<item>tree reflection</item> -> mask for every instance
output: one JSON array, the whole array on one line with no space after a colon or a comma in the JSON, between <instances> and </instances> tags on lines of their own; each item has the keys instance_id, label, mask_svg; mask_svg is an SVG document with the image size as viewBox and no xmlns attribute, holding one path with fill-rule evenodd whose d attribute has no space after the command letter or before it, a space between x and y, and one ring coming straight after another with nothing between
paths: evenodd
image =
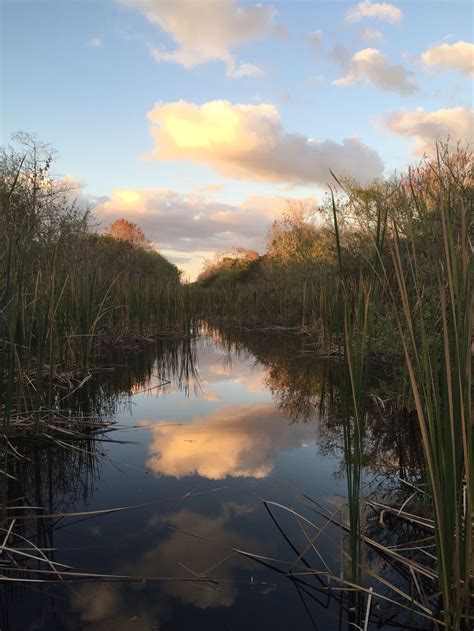
<instances>
[{"instance_id":1,"label":"tree reflection","mask_svg":"<svg viewBox=\"0 0 474 631\"><path fill-rule=\"evenodd\" d=\"M336 358L321 358L315 353L314 342L309 338L302 335L247 332L233 329L219 329L222 344L230 355L250 352L266 372L265 383L272 393L279 408L292 422L308 422L319 417L318 430L318 442L320 453L337 458L340 463L339 470L342 476L344 469L343 426L339 385L339 372ZM411 476L410 472L421 472L422 456L417 423L413 413L407 410L401 397L402 385L397 383L396 377L387 374L378 366L374 366L370 374L369 395L366 407L367 412L363 462L367 474L378 475L382 472L404 479Z\"/></svg>"}]
</instances>

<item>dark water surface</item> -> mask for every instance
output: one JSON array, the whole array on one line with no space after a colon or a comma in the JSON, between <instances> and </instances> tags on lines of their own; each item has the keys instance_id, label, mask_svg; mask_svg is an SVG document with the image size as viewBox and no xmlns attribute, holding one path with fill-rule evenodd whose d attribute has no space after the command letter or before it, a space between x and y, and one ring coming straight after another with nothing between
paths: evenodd
<instances>
[{"instance_id":1,"label":"dark water surface","mask_svg":"<svg viewBox=\"0 0 474 631\"><path fill-rule=\"evenodd\" d=\"M129 509L108 514L48 518L25 527L24 533L40 547L57 549L51 558L81 572L140 577L138 581L61 583L60 579L45 583L16 584L4 590L2 601L2 630L77 629L100 631L151 630L196 630L217 631L251 629L292 630L350 628L337 592L329 599L314 576L308 574L306 587L235 551L244 551L296 564L277 567L299 573L305 569L297 554L306 549L305 557L313 569L339 571L340 537L335 527L317 538L317 555L308 542L318 531L272 504L276 525L262 501L267 500L292 508L320 525L324 523L302 493L334 512L347 494L343 468L341 425L337 418L337 378L333 360L317 360L307 341L284 335L248 334L244 339L229 341L215 332L205 334L193 343L170 341L126 357L122 366L106 375L105 384L90 393L89 405L115 421L114 431L103 433L103 441L79 443L73 449L37 444L27 449L28 463L15 465L20 476L8 499L11 506L17 498L32 505L44 507L48 513L93 511L124 506ZM373 430L370 434L368 483L376 483L377 466L398 471L407 465L409 434L393 418L387 432ZM382 628L399 628L395 620Z\"/></svg>"}]
</instances>

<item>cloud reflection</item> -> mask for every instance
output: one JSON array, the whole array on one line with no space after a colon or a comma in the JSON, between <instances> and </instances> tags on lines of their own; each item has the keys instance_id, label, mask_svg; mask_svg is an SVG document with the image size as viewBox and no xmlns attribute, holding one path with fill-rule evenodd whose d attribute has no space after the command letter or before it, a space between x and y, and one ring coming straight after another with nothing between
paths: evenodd
<instances>
[{"instance_id":1,"label":"cloud reflection","mask_svg":"<svg viewBox=\"0 0 474 631\"><path fill-rule=\"evenodd\" d=\"M226 502L216 515L206 515L184 508L167 515L157 514L148 521L143 534L154 542L158 538L159 542L137 557L136 561L123 563L113 570L113 573L140 576L159 576L191 578L202 575L210 578L209 582L197 583L171 580L152 584L138 583L81 585L72 597L73 610L79 615L83 628L89 631L99 631L159 628L159 620L168 618L170 611L166 595L178 598L185 603L201 609L233 606L238 595L238 590L234 580L234 570L247 567L255 569L251 562L240 555L233 553L232 548L251 550L260 550L263 542L256 537L241 533L235 522L255 509L250 506ZM267 542L266 550L272 552L273 544Z\"/></svg>"},{"instance_id":2,"label":"cloud reflection","mask_svg":"<svg viewBox=\"0 0 474 631\"><path fill-rule=\"evenodd\" d=\"M81 623L81 628L85 631L135 631L139 629L159 629L158 622L161 605L148 603L139 596L143 593L140 585L132 585L104 584L98 583L96 584L84 584L75 589L72 598L72 608L79 616ZM72 623L67 629L78 628ZM132 597L127 590L132 590Z\"/></svg>"},{"instance_id":3,"label":"cloud reflection","mask_svg":"<svg viewBox=\"0 0 474 631\"><path fill-rule=\"evenodd\" d=\"M168 582L163 585L167 592L185 602L201 609L220 606L231 606L236 600L237 592L232 580L234 568L248 566L249 562L242 556L232 553L232 548L251 550L258 550L261 543L257 538L240 533L238 529L232 525L235 520L253 510L250 506L225 503L220 514L214 516L204 515L185 508L167 516L158 516L152 519L149 525L155 527L166 525L176 529L162 543L145 554L140 564L140 571L146 575L155 572L157 567L164 575L193 577L204 575L216 580L218 584L210 583ZM196 536L206 539L197 541ZM193 537L184 533L193 533Z\"/></svg>"},{"instance_id":4,"label":"cloud reflection","mask_svg":"<svg viewBox=\"0 0 474 631\"><path fill-rule=\"evenodd\" d=\"M141 422L151 429L153 440L149 447L150 456L145 465L155 473L178 477L197 474L203 477L214 480L222 479L227 476L263 478L269 476L273 469L276 458L281 451L291 451L301 446L303 442L308 442L315 433L315 428L310 424L290 424L286 415L282 414L272 403L253 405L239 405L223 407L213 411L206 417L195 417L190 424L182 425L174 425L162 420L155 425L145 421Z\"/></svg>"}]
</instances>

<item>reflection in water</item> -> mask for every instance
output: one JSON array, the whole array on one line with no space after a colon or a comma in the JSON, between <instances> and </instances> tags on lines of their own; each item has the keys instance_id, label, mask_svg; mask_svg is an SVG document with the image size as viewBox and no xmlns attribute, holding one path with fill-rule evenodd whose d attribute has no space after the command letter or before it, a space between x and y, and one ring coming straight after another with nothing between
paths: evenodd
<instances>
[{"instance_id":1,"label":"reflection in water","mask_svg":"<svg viewBox=\"0 0 474 631\"><path fill-rule=\"evenodd\" d=\"M226 502L217 516L204 515L184 508L168 515L157 514L150 518L145 528L152 542L155 537L162 541L132 562L118 567L115 573L140 576L195 577L207 577L210 581L202 583L193 583L174 581L163 582L160 587L168 595L178 599L183 603L202 609L218 607L231 607L237 600L239 593L238 585L233 581L235 569L247 569L246 578L250 582L249 572L253 565L242 556L233 552L232 548L258 550L263 544L256 536L244 535L238 530L238 521L253 512L253 507ZM83 585L72 598L72 606L78 613L85 629L92 631L118 630L159 628L159 619L169 615L163 597L159 597L150 602L145 588L136 583L133 587L137 599L133 601L124 597L125 585ZM271 588L266 586L266 593Z\"/></svg>"},{"instance_id":2,"label":"reflection in water","mask_svg":"<svg viewBox=\"0 0 474 631\"><path fill-rule=\"evenodd\" d=\"M68 446L66 435L42 440L11 439L12 448L3 451L1 487L3 508L1 528L8 530L13 513L6 510L13 505L22 507L23 515L86 510L156 501L157 497L177 497L212 480L228 479L225 494L210 500L203 495L192 503L150 508L148 512L118 513L99 520L18 520L8 540L11 546L22 547L21 534L43 549L60 548L48 556L79 569L142 576L191 577L205 575L224 582L196 584L182 582L78 585L73 595L64 589L52 612L46 593L58 594L59 586L38 585L35 591L10 590L2 607L1 629L51 628L105 630L203 628L207 631L222 631L227 621L242 616L233 628L245 628L264 595L255 584L250 595L241 588L240 578L248 582L258 569L230 551L233 547L272 556L282 553L282 538L267 517L261 519L259 498L270 491L270 498L290 504L294 498L280 481L292 478L298 491L306 491L329 508L346 486L333 478L344 467L340 401L334 360L320 361L312 354L309 340L293 336L215 333L212 338L162 342L128 354L110 355L85 387L61 403L65 414L68 407L99 419L117 418L120 432L81 436ZM377 400L388 399L384 384L373 381L363 464L370 479L383 472L384 487L399 490L399 505L413 492L400 486L400 478L417 481L420 459L414 426L406 414L378 406ZM298 606L285 618L290 596L274 594L270 588L267 627L275 631L295 627L307 629L307 613ZM21 574L8 557L2 559L2 571L13 577ZM143 462L158 477L144 473ZM386 530L387 542L398 533ZM119 462L131 463L131 468L121 468ZM67 553L75 545L84 551Z\"/></svg>"},{"instance_id":3,"label":"reflection in water","mask_svg":"<svg viewBox=\"0 0 474 631\"><path fill-rule=\"evenodd\" d=\"M264 478L271 474L277 455L282 451L288 451L302 446L302 443L314 437L315 427L306 425L292 426L288 423L288 418L271 403L255 405L244 405L217 408L206 417L193 418L192 423L181 425L173 425L164 420L159 422L154 426L144 422L151 429L153 440L149 447L149 451L152 455L145 464L156 473L179 477L196 474L209 479L222 479L227 476Z\"/></svg>"},{"instance_id":4,"label":"reflection in water","mask_svg":"<svg viewBox=\"0 0 474 631\"><path fill-rule=\"evenodd\" d=\"M97 393L103 397L105 393L109 395L127 394L132 395L144 392L152 392L158 396L164 396L173 392L180 391L187 395L200 390L200 381L196 363L196 338L187 338L180 340L159 340L137 351L126 353L113 353L107 356L107 364L113 370L105 377L100 372L97 379L88 395L89 400L92 394ZM99 402L99 406L103 406L103 402Z\"/></svg>"},{"instance_id":5,"label":"reflection in water","mask_svg":"<svg viewBox=\"0 0 474 631\"><path fill-rule=\"evenodd\" d=\"M67 427L58 435L45 431L40 440L17 433L7 439L3 434L0 452L1 495L4 508L13 501L17 504L21 501L26 506L45 507L49 513L67 510L79 502L88 503L102 465L103 447L106 437L101 431L101 421L103 430L109 430L107 424L117 412L127 408L132 394L144 390L159 395L164 394L163 388L169 387L168 392L188 392L199 388L199 380L195 366L196 345L194 340L184 340L171 344L162 342L145 347L141 353L112 354L107 357L103 369L96 372L83 388L61 401L60 414L67 417L72 409L75 417L97 420L96 431L84 430L77 434L77 426Z\"/></svg>"},{"instance_id":6,"label":"reflection in water","mask_svg":"<svg viewBox=\"0 0 474 631\"><path fill-rule=\"evenodd\" d=\"M343 427L339 386L339 372L335 359L321 360L314 355L314 344L311 339L295 336L278 336L278 344L274 335L258 334L221 330L222 342L230 356L251 355L264 369L264 383L271 392L280 411L292 421L304 422L319 417L317 439L320 452L339 461L338 475L344 471ZM364 467L375 475L383 473L414 481L419 477L423 461L416 419L398 402L399 385L393 376L386 375L377 368L370 373L369 398L367 403L366 434L364 442Z\"/></svg>"},{"instance_id":7,"label":"reflection in water","mask_svg":"<svg viewBox=\"0 0 474 631\"><path fill-rule=\"evenodd\" d=\"M128 631L137 628L137 621L141 628L153 628L157 620L151 617L148 608L144 611L140 608L131 610L128 602L123 600L120 586L113 584L81 585L72 598L72 606L79 614L83 629L89 631Z\"/></svg>"},{"instance_id":8,"label":"reflection in water","mask_svg":"<svg viewBox=\"0 0 474 631\"><path fill-rule=\"evenodd\" d=\"M251 357L255 363L263 368L260 374L260 378L255 380L255 389L265 387L269 389L282 412L293 421L310 421L317 411L323 416L325 409L325 404L332 401L334 384L336 371L332 361L322 361L314 355L314 343L306 338L293 335L260 334L220 330L221 342L229 357L229 362L235 361L236 357Z\"/></svg>"},{"instance_id":9,"label":"reflection in water","mask_svg":"<svg viewBox=\"0 0 474 631\"><path fill-rule=\"evenodd\" d=\"M167 576L205 576L213 579L216 583L199 584L174 582L165 583L165 590L185 602L200 608L223 606L229 607L235 602L238 592L232 581L234 568L250 567L249 561L233 552L231 548L258 550L263 543L257 538L249 535L244 535L238 531L238 520L250 514L255 508L226 502L217 516L208 516L186 509L164 516L156 516L150 521L149 526L159 527L166 526L175 529L160 545L148 551L139 564L139 571L148 574L158 568Z\"/></svg>"}]
</instances>

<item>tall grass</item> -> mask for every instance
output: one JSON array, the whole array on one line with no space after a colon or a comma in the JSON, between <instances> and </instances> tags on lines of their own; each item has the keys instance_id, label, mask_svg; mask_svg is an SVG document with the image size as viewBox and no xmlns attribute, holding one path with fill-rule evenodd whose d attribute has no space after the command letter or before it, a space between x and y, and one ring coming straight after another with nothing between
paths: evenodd
<instances>
[{"instance_id":1,"label":"tall grass","mask_svg":"<svg viewBox=\"0 0 474 631\"><path fill-rule=\"evenodd\" d=\"M433 181L427 183L412 172L402 186L402 192L407 204L416 205L422 222L430 220L430 204L436 205L441 245L439 258L432 261L438 293L433 313L433 301L425 295L424 281L416 244L402 252L404 247L396 219L393 223L394 237L390 243L398 290L399 330L420 427L428 481L432 499L438 563L439 583L446 627L456 629L467 623L473 586L473 562L472 531L474 480L472 419L471 414L471 353L472 297L471 291L472 247L470 240L472 197L467 196L472 176L462 162L454 160L441 150L436 161L431 163ZM432 338L433 314L437 326L436 339Z\"/></svg>"},{"instance_id":2,"label":"tall grass","mask_svg":"<svg viewBox=\"0 0 474 631\"><path fill-rule=\"evenodd\" d=\"M451 156L446 148L438 147L438 157L391 184L388 192L372 191L372 200L378 225L383 216L383 230L387 232L386 247L375 239L374 248L379 264L373 266L367 281L380 285L382 295L390 302L396 328L393 332L403 349L404 361L419 425L435 532L439 586L442 614L446 627L452 629L467 628L473 591L473 564L472 527L474 482L472 421L471 417L472 245L470 241L472 190L472 156L463 150ZM360 312L359 298L344 292L345 311L357 318ZM350 372L354 363L350 351L352 336L345 317L345 362ZM352 202L359 214L364 202L358 190L353 188L348 191ZM351 379L354 407L364 388L355 379ZM383 305L379 299L375 307Z\"/></svg>"},{"instance_id":3,"label":"tall grass","mask_svg":"<svg viewBox=\"0 0 474 631\"><path fill-rule=\"evenodd\" d=\"M65 373L81 378L91 370L99 357L110 347L121 345L129 346L164 333L183 333L190 328L190 311L184 292L178 283L171 281L158 283L150 280L136 281L132 278L117 277L111 283L107 274L102 275L101 270L93 270L89 273L70 267L63 261L62 273L39 271L31 278L33 282L20 288L16 278L10 282L16 293L1 312L7 325L3 329L2 349L3 379L1 380L4 422L8 421L10 414L34 409L38 415L42 409L53 410L55 387L60 376ZM34 382L34 393L26 398L27 384Z\"/></svg>"},{"instance_id":4,"label":"tall grass","mask_svg":"<svg viewBox=\"0 0 474 631\"><path fill-rule=\"evenodd\" d=\"M178 269L157 253L109 236L96 235L89 227L88 210L76 205L74 189L51 175L52 157L48 149L30 138L22 138L22 152L4 150L1 155L0 262L0 410L5 428L12 416L35 414L38 421L43 413L50 413L65 387L64 376L68 375L71 386L75 387L90 371L98 357L106 347L125 343L129 345L163 333L188 331L191 320L189 298L180 284Z\"/></svg>"}]
</instances>

